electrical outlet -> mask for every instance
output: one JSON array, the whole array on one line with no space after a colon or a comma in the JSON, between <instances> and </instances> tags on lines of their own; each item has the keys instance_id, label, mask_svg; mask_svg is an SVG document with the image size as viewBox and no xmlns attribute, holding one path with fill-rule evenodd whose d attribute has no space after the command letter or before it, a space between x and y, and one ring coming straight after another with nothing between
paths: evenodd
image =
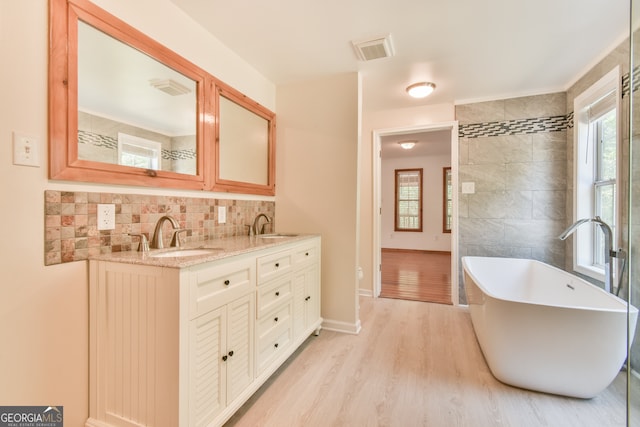
<instances>
[{"instance_id":1,"label":"electrical outlet","mask_svg":"<svg viewBox=\"0 0 640 427\"><path fill-rule=\"evenodd\" d=\"M26 166L39 167L39 157L38 142L36 138L22 134L17 132L13 132L13 164Z\"/></svg>"},{"instance_id":2,"label":"electrical outlet","mask_svg":"<svg viewBox=\"0 0 640 427\"><path fill-rule=\"evenodd\" d=\"M98 230L110 230L115 229L115 204L97 204L97 226Z\"/></svg>"},{"instance_id":3,"label":"electrical outlet","mask_svg":"<svg viewBox=\"0 0 640 427\"><path fill-rule=\"evenodd\" d=\"M218 223L221 224L226 223L226 206L218 206Z\"/></svg>"}]
</instances>

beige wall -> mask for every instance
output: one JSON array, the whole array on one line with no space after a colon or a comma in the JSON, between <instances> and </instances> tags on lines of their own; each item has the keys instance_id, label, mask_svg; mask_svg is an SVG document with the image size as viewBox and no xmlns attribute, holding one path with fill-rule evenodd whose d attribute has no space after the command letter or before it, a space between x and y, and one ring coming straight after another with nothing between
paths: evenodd
<instances>
[{"instance_id":1,"label":"beige wall","mask_svg":"<svg viewBox=\"0 0 640 427\"><path fill-rule=\"evenodd\" d=\"M3 229L0 245L0 338L3 347L0 353L0 402L4 405L64 405L65 427L83 426L88 414L88 286L86 261L44 267L44 190L111 191L156 194L187 194L194 197L203 197L202 193L119 187L83 184L79 185L48 181L46 164L47 118L47 90L48 2L44 0L0 0L0 56L3 60L2 75L2 97L0 103L0 196L3 202L0 217ZM275 86L269 82L184 15L168 0L102 0L95 3L132 19L132 23L229 84L272 109L275 105ZM12 130L39 138L41 168L12 165ZM170 31L165 27L169 21L175 27ZM212 197L229 198L224 195L208 195Z\"/></svg>"},{"instance_id":2,"label":"beige wall","mask_svg":"<svg viewBox=\"0 0 640 427\"><path fill-rule=\"evenodd\" d=\"M443 196L444 192L443 179L443 167L451 167L451 154L446 155L435 155L416 157L385 158L382 162L381 169L381 195L383 202L381 220L381 248L438 251L451 251L451 233L443 233ZM423 215L422 232L398 232L394 230L395 224L395 169L413 169L415 168L423 168L423 178L422 205Z\"/></svg>"},{"instance_id":3,"label":"beige wall","mask_svg":"<svg viewBox=\"0 0 640 427\"><path fill-rule=\"evenodd\" d=\"M358 205L357 182L359 79L357 73L347 73L308 82L279 86L277 90L277 105L278 109L276 207L277 225L278 231L291 231L321 233L322 240L322 315L325 320L324 327L353 333L358 330L356 271L357 261L357 211Z\"/></svg>"},{"instance_id":4,"label":"beige wall","mask_svg":"<svg viewBox=\"0 0 640 427\"><path fill-rule=\"evenodd\" d=\"M363 111L362 120L362 137L361 150L359 158L360 216L359 231L359 243L360 249L359 264L363 272L363 278L359 283L359 288L362 293L370 295L373 291L374 251L373 242L373 214L378 211L373 205L373 131L397 129L448 122L454 121L455 116L455 109L453 104L439 104L437 105L426 105L405 109L370 111Z\"/></svg>"}]
</instances>

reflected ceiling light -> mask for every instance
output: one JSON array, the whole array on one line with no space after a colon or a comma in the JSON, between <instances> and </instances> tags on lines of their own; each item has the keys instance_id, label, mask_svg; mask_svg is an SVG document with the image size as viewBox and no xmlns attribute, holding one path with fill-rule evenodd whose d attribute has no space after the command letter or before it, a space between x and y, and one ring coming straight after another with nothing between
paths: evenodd
<instances>
[{"instance_id":1,"label":"reflected ceiling light","mask_svg":"<svg viewBox=\"0 0 640 427\"><path fill-rule=\"evenodd\" d=\"M398 143L403 149L407 150L412 149L415 145L417 141L418 140L405 140L403 141L399 141Z\"/></svg>"},{"instance_id":2,"label":"reflected ceiling light","mask_svg":"<svg viewBox=\"0 0 640 427\"><path fill-rule=\"evenodd\" d=\"M406 89L407 93L411 96L415 98L423 98L431 94L435 89L435 84L430 82L421 82L410 85Z\"/></svg>"}]
</instances>

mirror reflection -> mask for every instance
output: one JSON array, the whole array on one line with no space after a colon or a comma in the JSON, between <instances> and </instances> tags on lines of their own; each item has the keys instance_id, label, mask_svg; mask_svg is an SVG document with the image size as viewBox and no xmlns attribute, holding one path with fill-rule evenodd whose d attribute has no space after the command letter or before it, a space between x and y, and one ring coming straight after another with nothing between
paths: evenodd
<instances>
[{"instance_id":1,"label":"mirror reflection","mask_svg":"<svg viewBox=\"0 0 640 427\"><path fill-rule=\"evenodd\" d=\"M219 168L219 179L265 185L269 184L269 121L229 99L223 96L219 96L219 115L220 119L219 132L219 155L221 160Z\"/></svg>"},{"instance_id":2,"label":"mirror reflection","mask_svg":"<svg viewBox=\"0 0 640 427\"><path fill-rule=\"evenodd\" d=\"M197 174L197 98L196 82L147 55L117 40L84 22L78 20L78 159L193 175Z\"/></svg>"}]
</instances>

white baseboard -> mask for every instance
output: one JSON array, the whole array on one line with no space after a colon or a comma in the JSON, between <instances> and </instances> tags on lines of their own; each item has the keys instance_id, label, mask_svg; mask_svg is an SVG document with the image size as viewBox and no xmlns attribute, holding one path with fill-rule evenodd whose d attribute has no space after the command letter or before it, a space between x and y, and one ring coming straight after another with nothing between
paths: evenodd
<instances>
[{"instance_id":1,"label":"white baseboard","mask_svg":"<svg viewBox=\"0 0 640 427\"><path fill-rule=\"evenodd\" d=\"M359 291L359 296L366 297L371 297L373 296L373 292L371 290L367 289L360 288Z\"/></svg>"},{"instance_id":2,"label":"white baseboard","mask_svg":"<svg viewBox=\"0 0 640 427\"><path fill-rule=\"evenodd\" d=\"M361 324L359 318L356 323L349 323L335 320L331 320L324 318L322 325L322 329L327 330L344 333L353 334L359 334L361 328Z\"/></svg>"}]
</instances>

